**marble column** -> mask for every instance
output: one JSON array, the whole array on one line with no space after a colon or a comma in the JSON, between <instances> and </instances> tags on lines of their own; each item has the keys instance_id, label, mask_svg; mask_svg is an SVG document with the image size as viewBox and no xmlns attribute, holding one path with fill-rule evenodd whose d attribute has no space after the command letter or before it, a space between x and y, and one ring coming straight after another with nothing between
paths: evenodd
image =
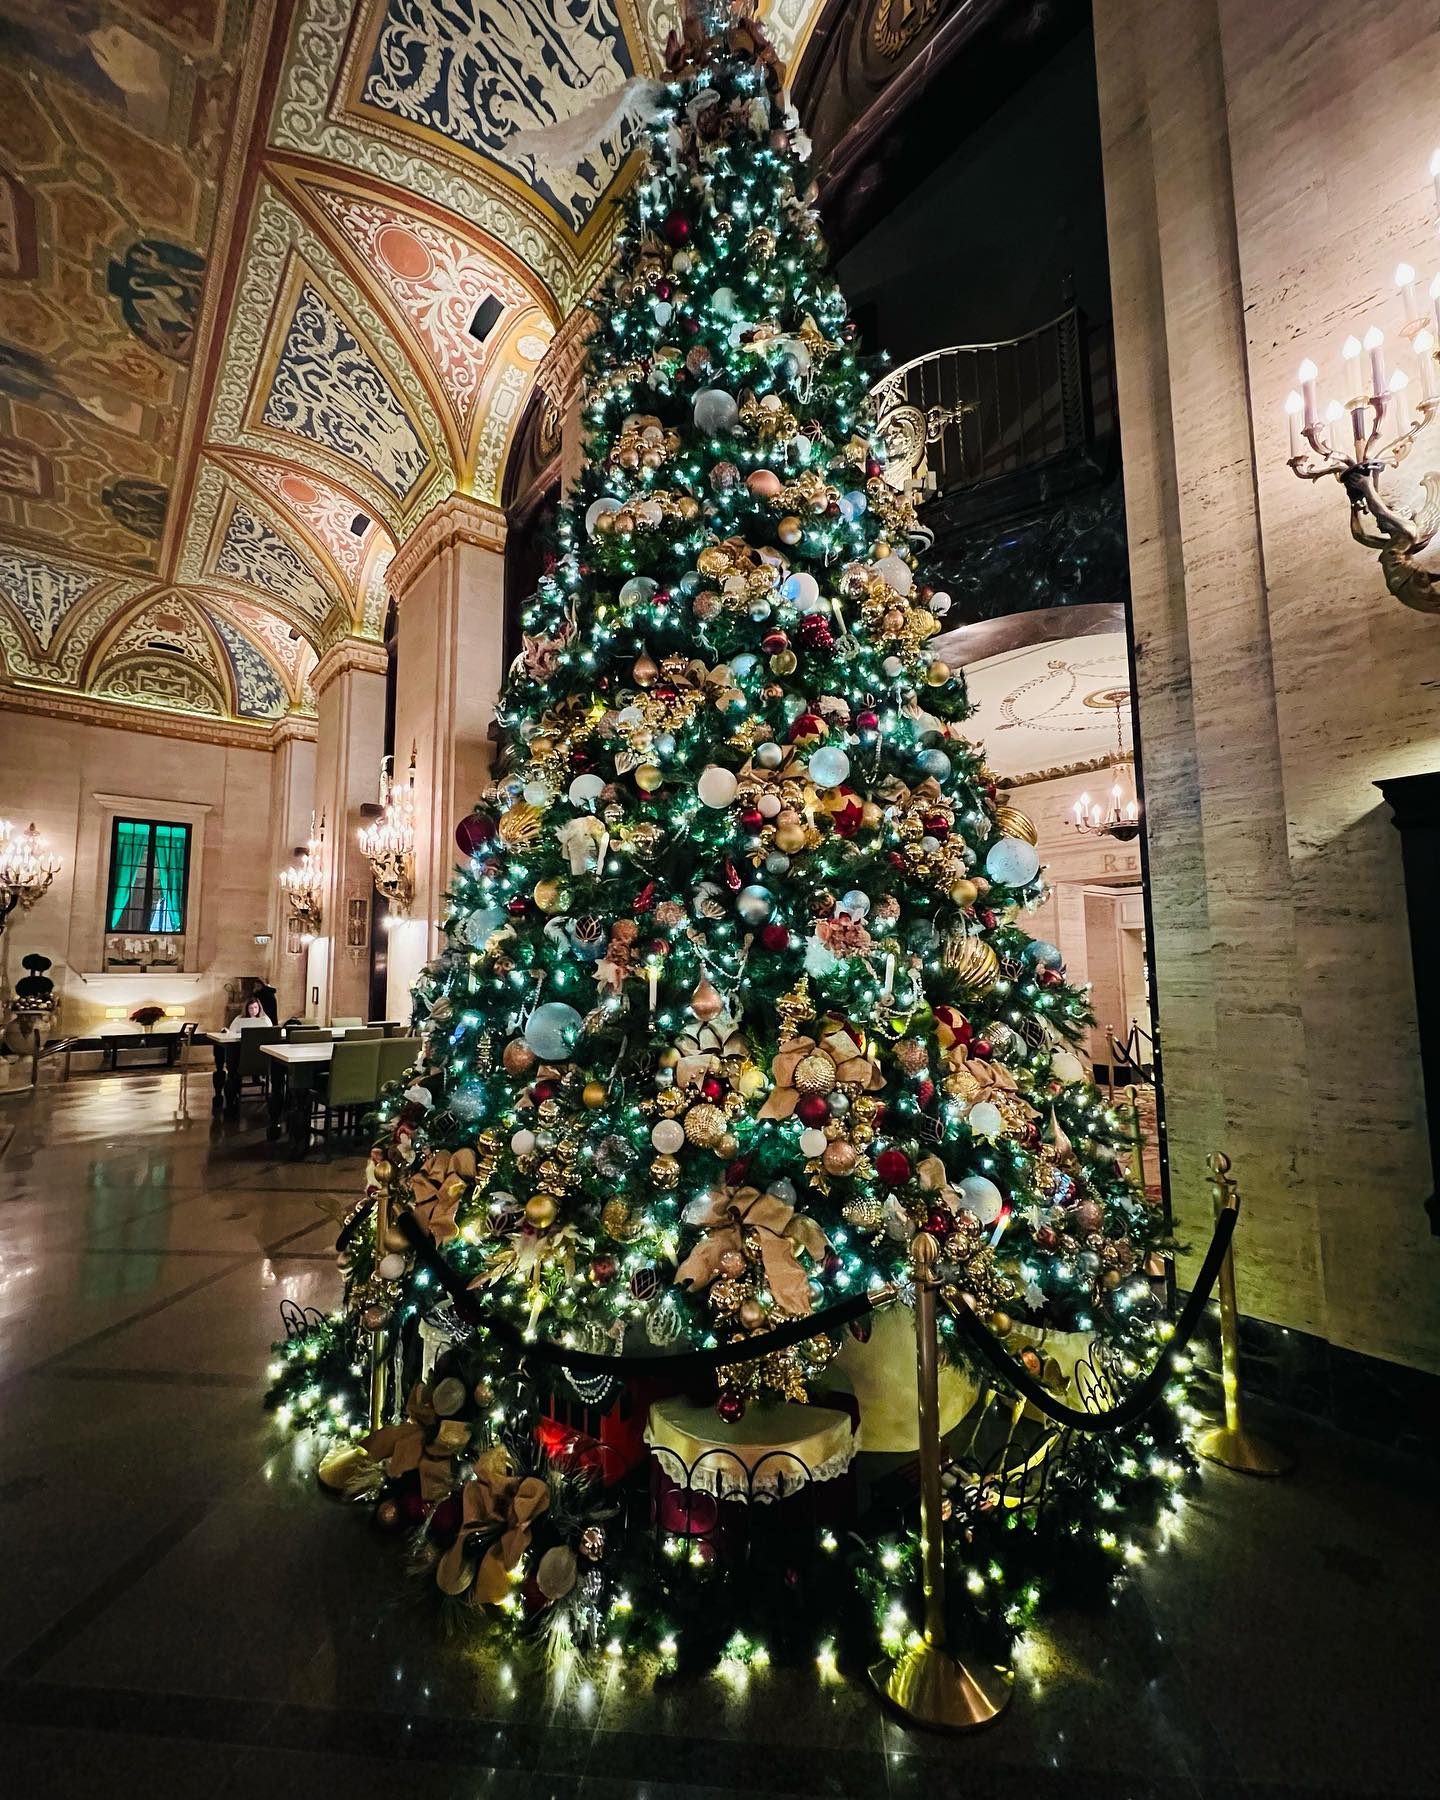
<instances>
[{"instance_id":1,"label":"marble column","mask_svg":"<svg viewBox=\"0 0 1440 1800\"><path fill-rule=\"evenodd\" d=\"M280 721L272 733L273 748L270 793L270 865L272 872L268 926L271 936L266 976L277 992L277 1020L302 1015L306 1012L306 951L291 931L289 907L275 875L289 863L294 849L304 843L309 834L311 812L315 802L316 730L311 721L288 717Z\"/></svg>"},{"instance_id":2,"label":"marble column","mask_svg":"<svg viewBox=\"0 0 1440 1800\"><path fill-rule=\"evenodd\" d=\"M1179 1235L1199 1246L1209 1231L1202 1158L1213 1147L1230 1152L1246 1198L1239 1247L1246 1310L1370 1354L1440 1369L1440 1285L1424 1202L1431 1189L1399 853L1374 781L1437 767L1433 696L1440 681L1440 625L1390 598L1374 559L1351 542L1343 498L1332 484L1300 484L1290 472L1283 400L1307 351L1323 366L1322 402L1341 389L1340 341L1378 321L1395 341L1400 317L1389 275L1399 259L1422 263L1435 239L1423 117L1440 75L1440 40L1373 0L1096 0L1094 13L1155 938L1156 990Z\"/></svg>"},{"instance_id":3,"label":"marble column","mask_svg":"<svg viewBox=\"0 0 1440 1800\"><path fill-rule=\"evenodd\" d=\"M422 964L440 947L444 898L459 858L453 833L487 784L494 748L490 727L504 674L505 516L498 509L457 494L429 514L398 552L387 577L397 608L396 766L405 769L413 743L416 753L416 821L415 896L410 919L391 928L389 946L388 1011L390 1017L409 1017L408 990Z\"/></svg>"},{"instance_id":4,"label":"marble column","mask_svg":"<svg viewBox=\"0 0 1440 1800\"><path fill-rule=\"evenodd\" d=\"M309 951L304 1014L326 1024L334 1017L370 1017L370 911L374 901L372 869L357 845L361 805L376 798L384 735L386 655L381 645L348 637L325 651L312 678L317 701L314 806L326 818L322 929Z\"/></svg>"}]
</instances>

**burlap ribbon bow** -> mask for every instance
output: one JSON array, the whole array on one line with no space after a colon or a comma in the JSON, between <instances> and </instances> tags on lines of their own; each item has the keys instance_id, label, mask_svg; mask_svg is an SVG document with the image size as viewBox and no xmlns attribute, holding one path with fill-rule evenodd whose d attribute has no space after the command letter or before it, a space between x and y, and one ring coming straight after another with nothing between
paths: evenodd
<instances>
[{"instance_id":1,"label":"burlap ribbon bow","mask_svg":"<svg viewBox=\"0 0 1440 1800\"><path fill-rule=\"evenodd\" d=\"M445 1420L437 1423L426 1386L417 1382L407 1399L407 1419L372 1432L363 1441L364 1450L383 1465L386 1475L397 1479L415 1470L418 1474L422 1498L433 1502L443 1498L453 1487L451 1467L454 1456L469 1440L469 1427L459 1420Z\"/></svg>"},{"instance_id":2,"label":"burlap ribbon bow","mask_svg":"<svg viewBox=\"0 0 1440 1800\"><path fill-rule=\"evenodd\" d=\"M763 1119L785 1119L793 1116L803 1093L827 1094L842 1086L855 1086L861 1091L873 1091L885 1085L880 1067L863 1053L858 1043L843 1028L830 1029L821 1039L797 1036L775 1057L771 1072L773 1088L758 1116Z\"/></svg>"},{"instance_id":3,"label":"burlap ribbon bow","mask_svg":"<svg viewBox=\"0 0 1440 1800\"><path fill-rule=\"evenodd\" d=\"M720 1273L721 1258L730 1251L745 1252L747 1234L758 1246L766 1284L778 1306L789 1314L804 1315L812 1310L807 1274L797 1259L797 1250L802 1250L817 1263L828 1251L828 1240L813 1219L798 1213L781 1197L745 1187L712 1197L698 1223L707 1233L676 1271L675 1285L705 1289Z\"/></svg>"},{"instance_id":4,"label":"burlap ribbon bow","mask_svg":"<svg viewBox=\"0 0 1440 1800\"><path fill-rule=\"evenodd\" d=\"M547 1483L537 1476L515 1477L505 1450L497 1448L484 1452L474 1462L474 1478L462 1487L462 1521L454 1543L444 1552L436 1566L437 1585L450 1596L468 1592L471 1605L498 1604L511 1589L511 1572L518 1566L530 1544L534 1522L549 1508L550 1492ZM477 1568L473 1559L484 1545Z\"/></svg>"},{"instance_id":5,"label":"burlap ribbon bow","mask_svg":"<svg viewBox=\"0 0 1440 1800\"><path fill-rule=\"evenodd\" d=\"M411 1177L412 1212L438 1245L449 1243L458 1236L457 1210L477 1175L477 1157L473 1148L464 1147L451 1152L435 1152L427 1157L422 1168Z\"/></svg>"}]
</instances>

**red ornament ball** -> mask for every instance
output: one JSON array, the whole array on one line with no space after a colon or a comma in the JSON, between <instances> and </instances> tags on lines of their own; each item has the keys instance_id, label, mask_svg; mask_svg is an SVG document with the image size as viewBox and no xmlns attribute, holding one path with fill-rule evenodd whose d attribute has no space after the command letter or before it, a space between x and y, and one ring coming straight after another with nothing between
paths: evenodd
<instances>
[{"instance_id":1,"label":"red ornament ball","mask_svg":"<svg viewBox=\"0 0 1440 1800\"><path fill-rule=\"evenodd\" d=\"M897 1186L903 1183L909 1178L911 1171L909 1160L904 1153L896 1149L886 1149L877 1156L875 1166L880 1179L887 1185Z\"/></svg>"},{"instance_id":2,"label":"red ornament ball","mask_svg":"<svg viewBox=\"0 0 1440 1800\"><path fill-rule=\"evenodd\" d=\"M690 223L682 214L672 213L664 220L663 231L667 242L673 246L679 246L688 241L691 233Z\"/></svg>"},{"instance_id":3,"label":"red ornament ball","mask_svg":"<svg viewBox=\"0 0 1440 1800\"><path fill-rule=\"evenodd\" d=\"M829 1107L825 1096L817 1094L802 1095L797 1104L796 1114L806 1126L819 1126L829 1118Z\"/></svg>"},{"instance_id":4,"label":"red ornament ball","mask_svg":"<svg viewBox=\"0 0 1440 1800\"><path fill-rule=\"evenodd\" d=\"M879 724L878 714L872 710L861 710L856 717L856 726L859 731L873 731L878 730Z\"/></svg>"},{"instance_id":5,"label":"red ornament ball","mask_svg":"<svg viewBox=\"0 0 1440 1800\"><path fill-rule=\"evenodd\" d=\"M784 952L790 945L790 932L785 925L773 922L765 925L760 932L762 947L773 953Z\"/></svg>"},{"instance_id":6,"label":"red ornament ball","mask_svg":"<svg viewBox=\"0 0 1440 1800\"><path fill-rule=\"evenodd\" d=\"M472 813L458 823L455 830L455 840L462 855L472 857L495 835L496 825L494 820L484 814Z\"/></svg>"},{"instance_id":7,"label":"red ornament ball","mask_svg":"<svg viewBox=\"0 0 1440 1800\"><path fill-rule=\"evenodd\" d=\"M523 896L514 896L507 904L507 910L514 916L523 916L528 909L528 900Z\"/></svg>"},{"instance_id":8,"label":"red ornament ball","mask_svg":"<svg viewBox=\"0 0 1440 1800\"><path fill-rule=\"evenodd\" d=\"M971 1057L982 1060L989 1059L993 1054L993 1047L988 1040L981 1038L974 1038L969 1044L968 1053Z\"/></svg>"},{"instance_id":9,"label":"red ornament ball","mask_svg":"<svg viewBox=\"0 0 1440 1800\"><path fill-rule=\"evenodd\" d=\"M817 742L828 737L828 728L817 713L806 711L798 715L792 724L788 734L789 740L793 743L804 743Z\"/></svg>"},{"instance_id":10,"label":"red ornament ball","mask_svg":"<svg viewBox=\"0 0 1440 1800\"><path fill-rule=\"evenodd\" d=\"M739 814L739 823L746 832L756 833L762 828L763 818L757 808L747 808Z\"/></svg>"},{"instance_id":11,"label":"red ornament ball","mask_svg":"<svg viewBox=\"0 0 1440 1800\"><path fill-rule=\"evenodd\" d=\"M702 1082L702 1092L705 1098L713 1102L720 1100L725 1092L725 1083L713 1074L705 1076Z\"/></svg>"},{"instance_id":12,"label":"red ornament ball","mask_svg":"<svg viewBox=\"0 0 1440 1800\"><path fill-rule=\"evenodd\" d=\"M947 1214L937 1210L930 1213L927 1217L925 1224L925 1230L932 1236L942 1239L948 1236L953 1227L953 1219Z\"/></svg>"},{"instance_id":13,"label":"red ornament ball","mask_svg":"<svg viewBox=\"0 0 1440 1800\"><path fill-rule=\"evenodd\" d=\"M721 1392L716 1403L716 1411L721 1421L727 1424L736 1424L744 1417L746 1406L744 1398L734 1390L727 1389Z\"/></svg>"}]
</instances>

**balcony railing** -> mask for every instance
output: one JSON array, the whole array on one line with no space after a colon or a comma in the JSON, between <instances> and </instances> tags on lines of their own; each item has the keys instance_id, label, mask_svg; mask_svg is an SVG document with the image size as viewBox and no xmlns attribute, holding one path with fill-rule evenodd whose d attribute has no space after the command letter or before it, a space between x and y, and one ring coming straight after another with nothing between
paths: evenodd
<instances>
[{"instance_id":1,"label":"balcony railing","mask_svg":"<svg viewBox=\"0 0 1440 1800\"><path fill-rule=\"evenodd\" d=\"M932 494L944 496L1070 458L1082 460L1113 427L1113 380L1108 327L1089 327L1074 306L1035 330L1004 342L953 346L925 354L888 373L872 390L872 399L892 457L916 457L916 470Z\"/></svg>"}]
</instances>

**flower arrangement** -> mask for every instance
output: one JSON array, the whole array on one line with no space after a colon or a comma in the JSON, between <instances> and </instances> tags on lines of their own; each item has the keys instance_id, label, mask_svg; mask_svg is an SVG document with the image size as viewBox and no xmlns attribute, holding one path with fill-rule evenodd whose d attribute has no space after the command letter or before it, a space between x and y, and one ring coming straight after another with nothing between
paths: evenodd
<instances>
[{"instance_id":1,"label":"flower arrangement","mask_svg":"<svg viewBox=\"0 0 1440 1800\"><path fill-rule=\"evenodd\" d=\"M147 1003L135 1009L129 1016L130 1022L140 1025L145 1032L149 1033L155 1024L167 1016L164 1007L153 1003Z\"/></svg>"}]
</instances>

